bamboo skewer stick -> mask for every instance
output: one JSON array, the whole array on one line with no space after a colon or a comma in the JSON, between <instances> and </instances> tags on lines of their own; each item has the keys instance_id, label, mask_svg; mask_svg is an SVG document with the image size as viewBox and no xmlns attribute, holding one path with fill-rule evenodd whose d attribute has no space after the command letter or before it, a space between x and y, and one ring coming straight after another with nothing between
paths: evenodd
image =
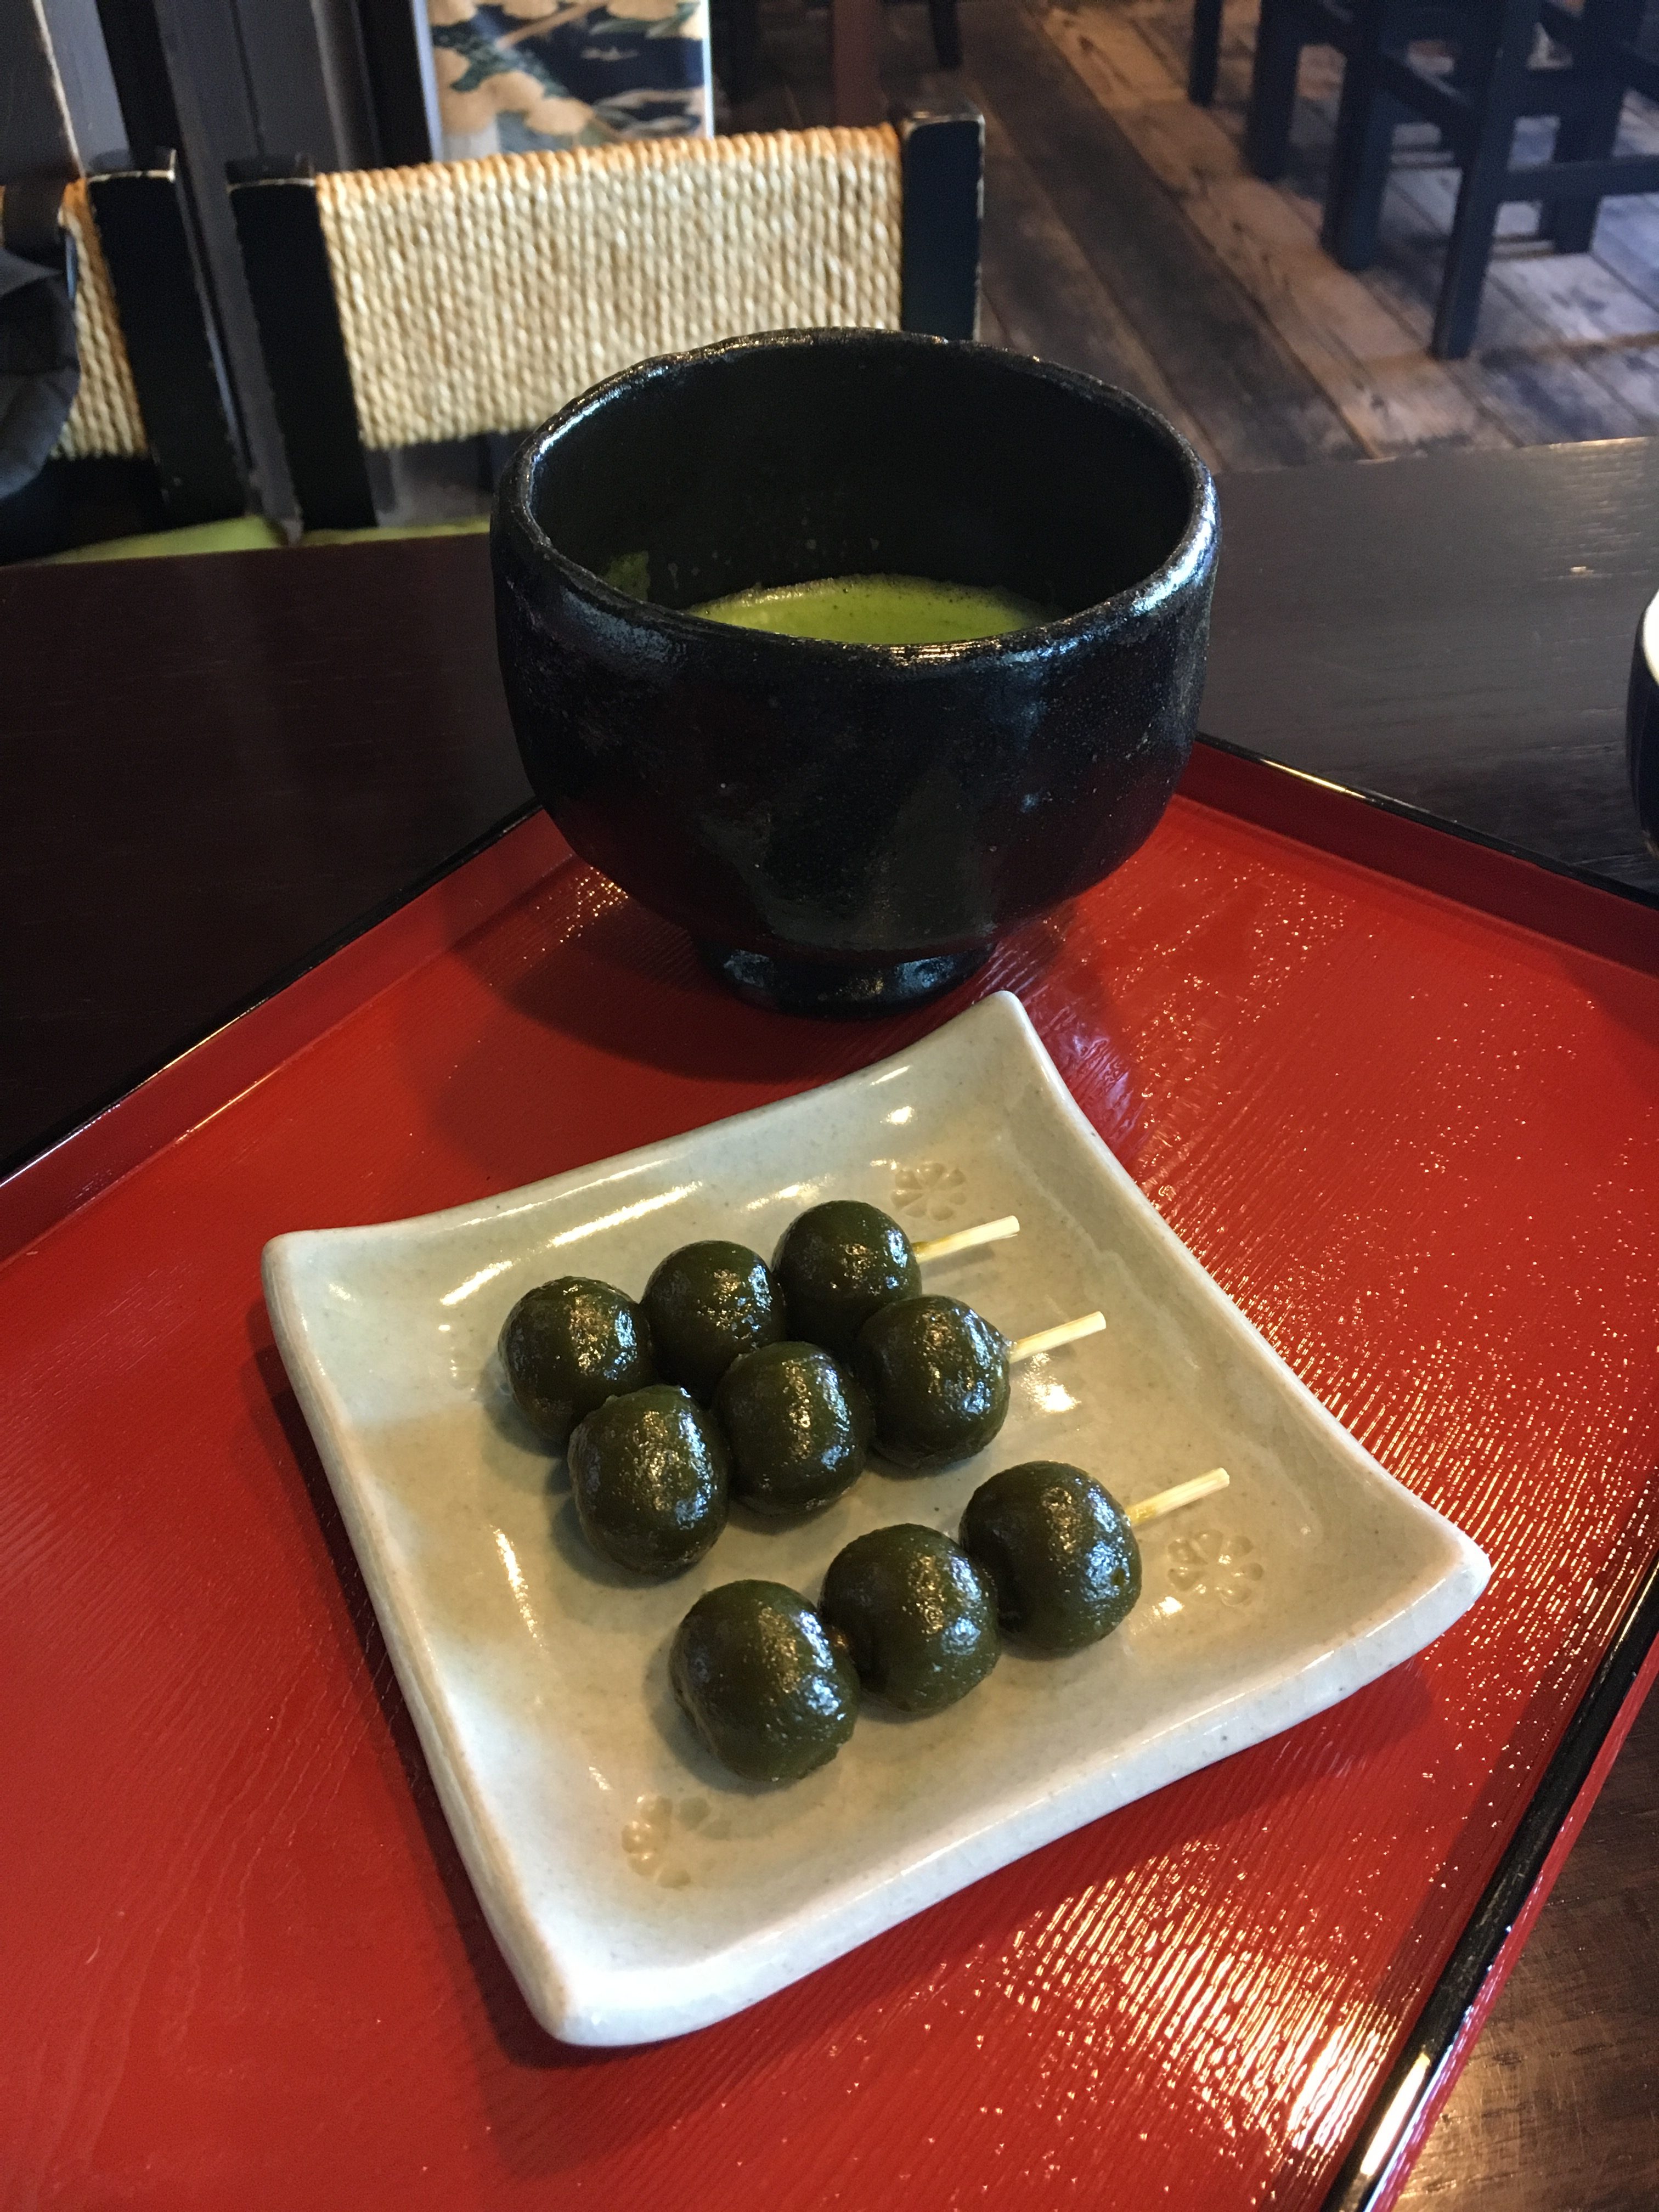
<instances>
[{"instance_id":1,"label":"bamboo skewer stick","mask_svg":"<svg viewBox=\"0 0 1659 2212\"><path fill-rule=\"evenodd\" d=\"M1007 1357L1011 1365L1103 1330L1107 1326L1104 1314L1097 1310L1012 1341Z\"/></svg>"},{"instance_id":2,"label":"bamboo skewer stick","mask_svg":"<svg viewBox=\"0 0 1659 2212\"><path fill-rule=\"evenodd\" d=\"M916 1261L924 1264L965 1250L1012 1237L1019 1232L1020 1225L1018 1217L1007 1216L911 1246Z\"/></svg>"},{"instance_id":3,"label":"bamboo skewer stick","mask_svg":"<svg viewBox=\"0 0 1659 2212\"><path fill-rule=\"evenodd\" d=\"M1227 1469L1218 1467L1123 1509L1131 1526L1139 1527L1227 1487L1231 1480Z\"/></svg>"}]
</instances>

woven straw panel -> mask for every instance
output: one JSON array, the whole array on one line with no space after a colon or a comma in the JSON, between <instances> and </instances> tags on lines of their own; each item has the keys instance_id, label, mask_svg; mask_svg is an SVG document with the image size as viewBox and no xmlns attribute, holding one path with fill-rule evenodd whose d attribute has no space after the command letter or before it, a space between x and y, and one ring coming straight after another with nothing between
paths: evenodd
<instances>
[{"instance_id":1,"label":"woven straw panel","mask_svg":"<svg viewBox=\"0 0 1659 2212\"><path fill-rule=\"evenodd\" d=\"M56 452L70 459L92 455L144 456L148 442L112 286L83 179L66 186L60 220L74 238L79 264L75 314L81 372L79 390Z\"/></svg>"},{"instance_id":2,"label":"woven straw panel","mask_svg":"<svg viewBox=\"0 0 1659 2212\"><path fill-rule=\"evenodd\" d=\"M881 126L641 142L318 178L319 209L364 443L376 448L528 428L592 384L641 359L744 333L798 326L899 327L902 185L897 134Z\"/></svg>"}]
</instances>

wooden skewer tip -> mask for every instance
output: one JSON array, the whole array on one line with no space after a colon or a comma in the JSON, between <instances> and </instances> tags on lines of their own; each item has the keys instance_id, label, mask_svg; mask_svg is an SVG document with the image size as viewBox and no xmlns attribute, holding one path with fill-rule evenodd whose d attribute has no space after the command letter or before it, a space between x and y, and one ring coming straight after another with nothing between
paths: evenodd
<instances>
[{"instance_id":1,"label":"wooden skewer tip","mask_svg":"<svg viewBox=\"0 0 1659 2212\"><path fill-rule=\"evenodd\" d=\"M1097 1310L1017 1340L1010 1345L1008 1358L1011 1365L1104 1330L1107 1325L1104 1314Z\"/></svg>"},{"instance_id":2,"label":"wooden skewer tip","mask_svg":"<svg viewBox=\"0 0 1659 2212\"><path fill-rule=\"evenodd\" d=\"M1231 1478L1225 1468L1216 1468L1124 1509L1130 1525L1137 1527L1163 1516L1228 1487Z\"/></svg>"},{"instance_id":3,"label":"wooden skewer tip","mask_svg":"<svg viewBox=\"0 0 1659 2212\"><path fill-rule=\"evenodd\" d=\"M1021 1226L1017 1216L1009 1216L912 1245L913 1253L919 1262L927 1263L962 1251L1002 1240L1018 1234Z\"/></svg>"}]
</instances>

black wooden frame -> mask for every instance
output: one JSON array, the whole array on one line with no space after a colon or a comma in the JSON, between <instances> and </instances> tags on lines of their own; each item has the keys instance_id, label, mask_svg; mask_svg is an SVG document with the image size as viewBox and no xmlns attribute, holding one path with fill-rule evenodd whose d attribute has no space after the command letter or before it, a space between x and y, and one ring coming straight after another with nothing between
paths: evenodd
<instances>
[{"instance_id":1,"label":"black wooden frame","mask_svg":"<svg viewBox=\"0 0 1659 2212\"><path fill-rule=\"evenodd\" d=\"M143 164L112 159L94 167L87 179L90 208L111 283L146 436L144 458L108 455L50 459L38 477L0 505L0 562L38 558L105 538L210 522L240 515L249 505L236 422L192 247L175 157L163 150ZM34 259L68 251L58 223L64 180L30 178L15 182L7 193L6 242Z\"/></svg>"},{"instance_id":2,"label":"black wooden frame","mask_svg":"<svg viewBox=\"0 0 1659 2212\"><path fill-rule=\"evenodd\" d=\"M1271 182L1281 179L1286 167L1301 54L1306 46L1330 46L1346 57L1353 44L1359 14L1354 0L1261 0L1244 140L1246 160L1255 174ZM1413 0L1401 17L1402 34L1411 39L1438 38L1456 27L1464 12L1463 0Z\"/></svg>"},{"instance_id":3,"label":"black wooden frame","mask_svg":"<svg viewBox=\"0 0 1659 2212\"><path fill-rule=\"evenodd\" d=\"M165 149L140 162L97 167L88 177L88 196L110 278L167 523L179 526L240 516L249 503L229 392L191 244L176 157Z\"/></svg>"},{"instance_id":4,"label":"black wooden frame","mask_svg":"<svg viewBox=\"0 0 1659 2212\"><path fill-rule=\"evenodd\" d=\"M315 171L307 159L231 164L229 197L295 495L306 529L373 526L376 520L368 457L361 440L349 370L317 204ZM903 204L901 321L902 328L950 338L973 338L978 323L984 126L977 110L963 106L903 113L896 119L902 143Z\"/></svg>"},{"instance_id":5,"label":"black wooden frame","mask_svg":"<svg viewBox=\"0 0 1659 2212\"><path fill-rule=\"evenodd\" d=\"M1434 124L1456 157L1462 174L1430 350L1439 358L1462 358L1473 345L1498 210L1511 200L1544 203L1547 233L1563 251L1586 249L1601 198L1659 191L1659 157L1611 153L1626 88L1659 97L1659 64L1638 54L1632 40L1639 23L1642 0L1589 0L1582 18L1553 0L1464 0L1459 66L1449 80L1430 76L1404 52L1407 13L1398 0L1357 0L1325 207L1323 243L1342 266L1359 270L1373 261L1394 127L1409 113ZM1516 167L1510 160L1515 121L1528 115L1559 118L1556 159ZM1532 66L1533 36L1540 24L1572 57L1565 69Z\"/></svg>"},{"instance_id":6,"label":"black wooden frame","mask_svg":"<svg viewBox=\"0 0 1659 2212\"><path fill-rule=\"evenodd\" d=\"M1216 87L1223 22L1223 0L1194 0L1190 40L1187 97L1192 104L1205 107L1212 104Z\"/></svg>"},{"instance_id":7,"label":"black wooden frame","mask_svg":"<svg viewBox=\"0 0 1659 2212\"><path fill-rule=\"evenodd\" d=\"M350 376L317 203L315 171L308 157L235 162L229 170L231 204L268 378L301 517L306 529L373 527L377 520L366 453L360 438Z\"/></svg>"},{"instance_id":8,"label":"black wooden frame","mask_svg":"<svg viewBox=\"0 0 1659 2212\"><path fill-rule=\"evenodd\" d=\"M978 111L965 103L947 108L909 111L895 118L901 137L903 190L901 325L904 330L956 339L971 339L977 336L980 299L980 267L983 199L984 122Z\"/></svg>"}]
</instances>

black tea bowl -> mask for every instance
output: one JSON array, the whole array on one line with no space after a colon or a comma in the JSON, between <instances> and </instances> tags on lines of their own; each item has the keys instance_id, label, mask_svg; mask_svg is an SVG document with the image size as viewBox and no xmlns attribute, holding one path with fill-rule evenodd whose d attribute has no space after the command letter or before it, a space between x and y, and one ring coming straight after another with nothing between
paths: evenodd
<instances>
[{"instance_id":1,"label":"black tea bowl","mask_svg":"<svg viewBox=\"0 0 1659 2212\"><path fill-rule=\"evenodd\" d=\"M1091 378L987 347L858 330L777 333L648 362L593 388L526 441L498 488L491 537L500 658L510 712L532 786L574 849L641 902L690 932L710 963L746 997L799 1012L883 1012L948 989L982 963L998 935L1091 887L1131 856L1158 822L1188 756L1203 680L1218 526L1213 483L1196 453L1155 411ZM1006 589L1055 613L1030 628L960 644L896 646L816 641L713 623L686 610L738 590L858 574L891 574Z\"/></svg>"},{"instance_id":2,"label":"black tea bowl","mask_svg":"<svg viewBox=\"0 0 1659 2212\"><path fill-rule=\"evenodd\" d=\"M1638 632L1632 660L1627 708L1628 758L1632 793L1642 831L1651 851L1659 855L1659 595L1648 606Z\"/></svg>"}]
</instances>

